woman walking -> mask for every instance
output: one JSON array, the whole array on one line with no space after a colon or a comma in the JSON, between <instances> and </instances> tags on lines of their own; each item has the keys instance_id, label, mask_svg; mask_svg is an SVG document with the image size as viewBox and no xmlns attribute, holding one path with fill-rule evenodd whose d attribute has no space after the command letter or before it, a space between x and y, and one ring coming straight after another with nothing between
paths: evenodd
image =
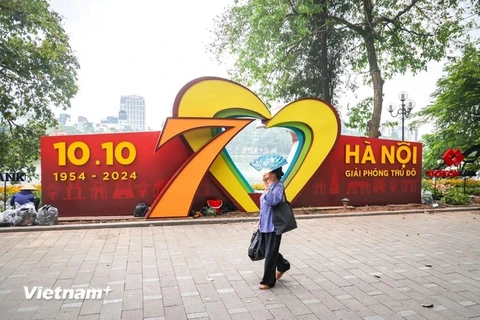
<instances>
[{"instance_id":1,"label":"woman walking","mask_svg":"<svg viewBox=\"0 0 480 320\"><path fill-rule=\"evenodd\" d=\"M263 173L264 191L260 199L260 213L259 230L261 234L261 240L265 248L265 257L264 272L262 280L259 285L259 289L264 290L274 287L276 280L280 279L286 271L290 270L290 264L279 252L281 240L281 234L277 235L273 221L273 216L272 207L284 201L284 185L280 180L284 174L281 167L272 171L267 171Z\"/></svg>"}]
</instances>

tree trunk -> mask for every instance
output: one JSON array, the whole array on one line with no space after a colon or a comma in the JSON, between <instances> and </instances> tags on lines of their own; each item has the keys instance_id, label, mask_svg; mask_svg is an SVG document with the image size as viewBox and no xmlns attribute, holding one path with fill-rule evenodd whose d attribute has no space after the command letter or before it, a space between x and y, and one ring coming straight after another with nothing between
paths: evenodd
<instances>
[{"instance_id":1,"label":"tree trunk","mask_svg":"<svg viewBox=\"0 0 480 320\"><path fill-rule=\"evenodd\" d=\"M380 126L383 98L383 84L384 84L378 64L378 59L375 46L374 37L374 31L372 26L373 16L373 5L372 0L364 0L365 26L366 24L363 37L365 42L370 71L372 78L374 96L373 94L374 102L372 116L369 126L368 135L370 137L377 138L381 135L379 130Z\"/></svg>"},{"instance_id":2,"label":"tree trunk","mask_svg":"<svg viewBox=\"0 0 480 320\"><path fill-rule=\"evenodd\" d=\"M328 75L328 31L325 25L328 14L326 0L317 0L317 3L322 9L321 13L318 17L314 24L314 29L320 29L323 31L319 33L319 40L318 38L320 52L319 67L321 77L320 82L320 86L321 98L330 103L332 102L332 97L330 87L330 83Z\"/></svg>"}]
</instances>

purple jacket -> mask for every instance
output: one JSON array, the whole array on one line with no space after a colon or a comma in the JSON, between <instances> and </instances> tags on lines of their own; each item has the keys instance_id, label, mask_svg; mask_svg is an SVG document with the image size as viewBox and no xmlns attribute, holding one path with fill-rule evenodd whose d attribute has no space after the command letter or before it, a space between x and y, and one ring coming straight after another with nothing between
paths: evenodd
<instances>
[{"instance_id":1,"label":"purple jacket","mask_svg":"<svg viewBox=\"0 0 480 320\"><path fill-rule=\"evenodd\" d=\"M263 193L260 199L260 222L259 229L260 233L266 233L275 232L273 221L272 207L278 204L283 201L284 187L282 182L278 181L270 185L270 189L267 194Z\"/></svg>"}]
</instances>

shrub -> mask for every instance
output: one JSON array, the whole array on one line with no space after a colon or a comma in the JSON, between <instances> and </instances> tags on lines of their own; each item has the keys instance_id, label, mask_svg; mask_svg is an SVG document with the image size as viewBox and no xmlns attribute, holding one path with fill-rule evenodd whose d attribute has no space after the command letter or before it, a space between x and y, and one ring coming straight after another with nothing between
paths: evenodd
<instances>
[{"instance_id":1,"label":"shrub","mask_svg":"<svg viewBox=\"0 0 480 320\"><path fill-rule=\"evenodd\" d=\"M463 193L463 191L455 190L457 189L452 188L445 193L445 203L452 205L463 205L470 204L471 202L469 195Z\"/></svg>"},{"instance_id":2,"label":"shrub","mask_svg":"<svg viewBox=\"0 0 480 320\"><path fill-rule=\"evenodd\" d=\"M467 193L475 195L480 195L480 180L473 178L469 178L465 180L461 177L455 177L453 178L440 178L436 179L436 184L434 180L430 178L426 178L422 179L422 188L423 190L432 192L434 198L438 200L440 198L444 197L446 193L450 190L456 190L459 192L463 192L464 184ZM434 188L435 184L437 188Z\"/></svg>"},{"instance_id":3,"label":"shrub","mask_svg":"<svg viewBox=\"0 0 480 320\"><path fill-rule=\"evenodd\" d=\"M478 196L480 196L480 187L474 187L476 188L472 188L468 190L471 194Z\"/></svg>"},{"instance_id":4,"label":"shrub","mask_svg":"<svg viewBox=\"0 0 480 320\"><path fill-rule=\"evenodd\" d=\"M433 187L433 181L430 179L422 179L422 189L426 191L429 191L433 193L434 188Z\"/></svg>"}]
</instances>

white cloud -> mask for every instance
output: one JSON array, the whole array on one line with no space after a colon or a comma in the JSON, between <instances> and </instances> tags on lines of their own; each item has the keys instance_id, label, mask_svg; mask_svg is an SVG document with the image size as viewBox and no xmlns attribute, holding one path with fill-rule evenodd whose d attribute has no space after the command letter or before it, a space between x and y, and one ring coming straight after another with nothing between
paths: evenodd
<instances>
[{"instance_id":1,"label":"white cloud","mask_svg":"<svg viewBox=\"0 0 480 320\"><path fill-rule=\"evenodd\" d=\"M218 0L177 2L165 2L146 0L52 0L52 7L65 17L65 28L71 38L71 45L76 52L81 65L79 73L79 92L72 102L72 109L67 112L75 116L84 115L90 120L98 121L102 117L118 114L120 95L136 94L144 96L147 104L147 125L155 129L159 129L162 118L170 115L174 98L183 85L194 78L209 75L227 77L226 71L211 60L205 49L205 44L208 40L213 18L222 11L225 1Z\"/></svg>"}]
</instances>

